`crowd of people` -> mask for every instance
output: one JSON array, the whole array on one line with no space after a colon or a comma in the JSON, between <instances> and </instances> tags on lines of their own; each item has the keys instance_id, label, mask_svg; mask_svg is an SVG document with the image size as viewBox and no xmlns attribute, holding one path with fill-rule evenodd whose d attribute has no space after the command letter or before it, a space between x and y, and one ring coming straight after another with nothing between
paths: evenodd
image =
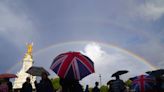
<instances>
[{"instance_id":1,"label":"crowd of people","mask_svg":"<svg viewBox=\"0 0 164 92\"><path fill-rule=\"evenodd\" d=\"M33 90L30 80L30 77L27 77L25 82L24 82L20 91L19 92L51 92L100 92L99 82L95 82L95 86L92 89L88 87L90 86L88 85L87 84L85 88L80 84L78 80L73 80L60 78L59 84L61 85L61 88L56 90L54 88L52 82L48 77L47 73L42 72L41 79L39 83L38 84L35 80L35 88L37 89ZM142 91L132 89L133 85L128 85L122 80L121 80L119 76L115 76L115 79L113 80L111 80L107 83L108 87L108 92L142 92ZM160 92L164 92L164 76L160 76L162 77L156 77L154 82L154 86L151 87L153 88L145 88L143 92ZM12 82L10 82L9 78L4 78L6 79L1 80L0 85L0 92L13 92L13 89Z\"/></svg>"}]
</instances>

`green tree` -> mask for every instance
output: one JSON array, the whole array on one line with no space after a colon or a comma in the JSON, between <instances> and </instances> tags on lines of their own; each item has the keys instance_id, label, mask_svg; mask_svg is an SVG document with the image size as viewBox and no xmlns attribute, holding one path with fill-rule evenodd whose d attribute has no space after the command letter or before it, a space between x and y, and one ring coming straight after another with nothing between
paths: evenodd
<instances>
[{"instance_id":1,"label":"green tree","mask_svg":"<svg viewBox=\"0 0 164 92\"><path fill-rule=\"evenodd\" d=\"M58 78L53 78L55 79L51 79L53 86L55 90L58 90L61 86L59 82L60 79Z\"/></svg>"},{"instance_id":2,"label":"green tree","mask_svg":"<svg viewBox=\"0 0 164 92\"><path fill-rule=\"evenodd\" d=\"M94 88L89 88L89 92L92 92L92 89Z\"/></svg>"},{"instance_id":3,"label":"green tree","mask_svg":"<svg viewBox=\"0 0 164 92\"><path fill-rule=\"evenodd\" d=\"M129 87L130 87L132 83L132 81L130 80L128 80L124 83Z\"/></svg>"},{"instance_id":4,"label":"green tree","mask_svg":"<svg viewBox=\"0 0 164 92\"><path fill-rule=\"evenodd\" d=\"M103 84L100 88L100 92L108 92L108 87L104 85Z\"/></svg>"}]
</instances>

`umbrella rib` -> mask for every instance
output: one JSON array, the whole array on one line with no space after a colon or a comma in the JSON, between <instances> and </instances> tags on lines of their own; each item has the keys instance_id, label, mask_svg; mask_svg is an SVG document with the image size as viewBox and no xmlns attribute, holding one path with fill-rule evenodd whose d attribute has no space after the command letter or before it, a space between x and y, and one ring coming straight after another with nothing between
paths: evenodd
<instances>
[{"instance_id":1,"label":"umbrella rib","mask_svg":"<svg viewBox=\"0 0 164 92\"><path fill-rule=\"evenodd\" d=\"M64 75L64 79L68 73L69 69L71 68L71 64L70 63Z\"/></svg>"},{"instance_id":2,"label":"umbrella rib","mask_svg":"<svg viewBox=\"0 0 164 92\"><path fill-rule=\"evenodd\" d=\"M78 58L75 57L72 63L74 72L74 75L77 77L75 78L79 80L80 78L80 77L79 73L80 75L79 70L76 60Z\"/></svg>"},{"instance_id":3,"label":"umbrella rib","mask_svg":"<svg viewBox=\"0 0 164 92\"><path fill-rule=\"evenodd\" d=\"M71 64L73 69L73 73L76 80L78 78L77 75L74 63L76 62L74 60L76 59L74 58L72 63Z\"/></svg>"},{"instance_id":4,"label":"umbrella rib","mask_svg":"<svg viewBox=\"0 0 164 92\"><path fill-rule=\"evenodd\" d=\"M58 73L60 76L65 77L67 71L69 66L72 61L73 56L69 55L65 55L68 57L64 60L63 61L63 62L60 67Z\"/></svg>"}]
</instances>

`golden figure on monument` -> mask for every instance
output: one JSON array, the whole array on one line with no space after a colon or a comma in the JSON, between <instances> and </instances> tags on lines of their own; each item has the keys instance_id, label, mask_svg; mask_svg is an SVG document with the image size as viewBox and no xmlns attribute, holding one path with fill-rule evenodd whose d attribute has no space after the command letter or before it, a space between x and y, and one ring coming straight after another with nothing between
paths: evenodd
<instances>
[{"instance_id":1,"label":"golden figure on monument","mask_svg":"<svg viewBox=\"0 0 164 92\"><path fill-rule=\"evenodd\" d=\"M27 54L32 55L33 45L33 43L29 44L27 44Z\"/></svg>"},{"instance_id":2,"label":"golden figure on monument","mask_svg":"<svg viewBox=\"0 0 164 92\"><path fill-rule=\"evenodd\" d=\"M27 51L24 58L26 58L29 54L32 58L33 45L33 43L27 43Z\"/></svg>"}]
</instances>

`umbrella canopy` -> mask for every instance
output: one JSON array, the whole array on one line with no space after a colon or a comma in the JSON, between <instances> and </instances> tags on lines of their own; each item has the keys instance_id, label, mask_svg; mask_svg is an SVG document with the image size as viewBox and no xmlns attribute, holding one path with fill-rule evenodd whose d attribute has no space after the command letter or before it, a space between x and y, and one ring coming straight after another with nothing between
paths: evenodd
<instances>
[{"instance_id":1,"label":"umbrella canopy","mask_svg":"<svg viewBox=\"0 0 164 92\"><path fill-rule=\"evenodd\" d=\"M155 79L153 77L146 75L139 75L141 76L137 76L129 79L133 80L132 81L132 84L131 89L135 91L133 92L154 92L155 88Z\"/></svg>"},{"instance_id":2,"label":"umbrella canopy","mask_svg":"<svg viewBox=\"0 0 164 92\"><path fill-rule=\"evenodd\" d=\"M0 79L5 78L14 78L18 77L14 74L6 73L2 73L4 74L0 74Z\"/></svg>"},{"instance_id":3,"label":"umbrella canopy","mask_svg":"<svg viewBox=\"0 0 164 92\"><path fill-rule=\"evenodd\" d=\"M50 69L54 71L58 76L65 79L80 80L86 76L92 73L94 73L94 64L92 60L88 57L84 55L79 52L66 52L68 53L63 53L59 55L56 57L51 65Z\"/></svg>"},{"instance_id":4,"label":"umbrella canopy","mask_svg":"<svg viewBox=\"0 0 164 92\"><path fill-rule=\"evenodd\" d=\"M121 70L119 71L118 71L113 74L112 73L112 77L118 76L129 72L126 70Z\"/></svg>"},{"instance_id":5,"label":"umbrella canopy","mask_svg":"<svg viewBox=\"0 0 164 92\"><path fill-rule=\"evenodd\" d=\"M41 76L43 72L44 73L47 73L45 74L50 75L49 72L42 67L33 66L29 68L26 72L30 74L30 75L37 76Z\"/></svg>"},{"instance_id":6,"label":"umbrella canopy","mask_svg":"<svg viewBox=\"0 0 164 92\"><path fill-rule=\"evenodd\" d=\"M151 76L157 77L160 76L164 75L164 69L159 69L157 70L145 72Z\"/></svg>"}]
</instances>

